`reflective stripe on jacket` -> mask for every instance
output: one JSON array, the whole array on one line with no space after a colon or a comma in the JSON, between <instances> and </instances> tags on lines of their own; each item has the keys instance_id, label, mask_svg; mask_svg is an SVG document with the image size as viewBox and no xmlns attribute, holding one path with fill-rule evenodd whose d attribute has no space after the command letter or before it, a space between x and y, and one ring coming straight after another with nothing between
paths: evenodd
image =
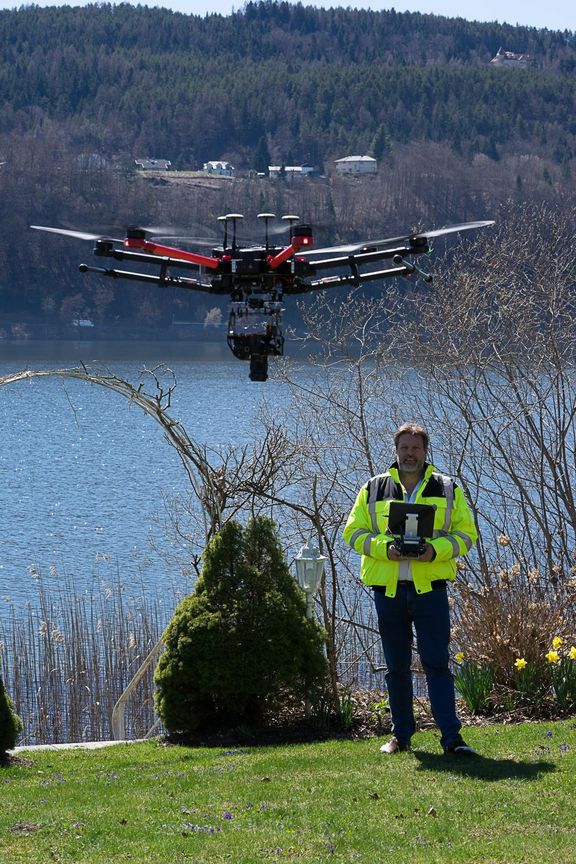
<instances>
[{"instance_id":1,"label":"reflective stripe on jacket","mask_svg":"<svg viewBox=\"0 0 576 864\"><path fill-rule=\"evenodd\" d=\"M418 489L414 503L434 505L435 510L433 538L429 540L437 554L432 562L410 561L411 573L417 593L424 593L431 590L431 583L436 580L454 580L456 573L456 559L470 551L478 536L470 510L462 491L452 478L439 472L430 464L426 464L423 479ZM391 500L404 501L404 490L400 482L397 464L395 462L386 473L371 478L359 492L344 529L344 539L361 557L360 579L368 586L385 586L387 596L395 596L401 562L391 561L387 554L388 545L394 538L388 533L388 514Z\"/></svg>"}]
</instances>

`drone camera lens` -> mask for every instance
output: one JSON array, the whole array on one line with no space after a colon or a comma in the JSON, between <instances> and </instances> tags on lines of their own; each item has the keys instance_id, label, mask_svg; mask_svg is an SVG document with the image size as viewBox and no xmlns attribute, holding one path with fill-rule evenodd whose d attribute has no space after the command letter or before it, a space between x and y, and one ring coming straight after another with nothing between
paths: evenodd
<instances>
[{"instance_id":1,"label":"drone camera lens","mask_svg":"<svg viewBox=\"0 0 576 864\"><path fill-rule=\"evenodd\" d=\"M266 381L268 377L268 359L266 355L253 355L250 356L250 375L249 373L250 380L262 382Z\"/></svg>"}]
</instances>

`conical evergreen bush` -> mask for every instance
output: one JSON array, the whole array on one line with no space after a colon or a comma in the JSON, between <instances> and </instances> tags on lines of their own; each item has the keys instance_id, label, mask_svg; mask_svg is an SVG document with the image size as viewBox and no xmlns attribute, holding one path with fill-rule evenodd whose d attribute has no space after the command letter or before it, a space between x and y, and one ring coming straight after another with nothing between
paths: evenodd
<instances>
[{"instance_id":1,"label":"conical evergreen bush","mask_svg":"<svg viewBox=\"0 0 576 864\"><path fill-rule=\"evenodd\" d=\"M304 598L289 571L274 523L266 517L257 517L244 526L229 521L205 549L203 568L194 593L180 603L164 635L166 648L156 668L156 708L169 733L186 736L202 729L229 728L242 724L256 725L267 711L288 697L309 698L325 684L326 665L323 649L323 630L307 618Z\"/></svg>"}]
</instances>

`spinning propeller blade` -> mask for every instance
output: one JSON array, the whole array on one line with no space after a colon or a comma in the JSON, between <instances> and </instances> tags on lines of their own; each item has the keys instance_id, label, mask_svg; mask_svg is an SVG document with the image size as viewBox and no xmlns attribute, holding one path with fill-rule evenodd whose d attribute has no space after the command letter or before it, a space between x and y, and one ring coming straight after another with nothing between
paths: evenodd
<instances>
[{"instance_id":1,"label":"spinning propeller blade","mask_svg":"<svg viewBox=\"0 0 576 864\"><path fill-rule=\"evenodd\" d=\"M194 237L181 235L164 234L156 235L156 239L163 241L177 242L180 245L191 246L216 247L222 243L221 238Z\"/></svg>"},{"instance_id":2,"label":"spinning propeller blade","mask_svg":"<svg viewBox=\"0 0 576 864\"><path fill-rule=\"evenodd\" d=\"M106 240L119 243L124 243L124 238L115 237L108 233L96 233L64 228L58 228L47 226L31 225L30 228L37 230L89 241ZM175 230L174 227L162 226L146 226L138 225L137 227L152 236L162 235L167 237L168 235L172 236ZM115 228L111 231L116 232L122 229Z\"/></svg>"},{"instance_id":3,"label":"spinning propeller blade","mask_svg":"<svg viewBox=\"0 0 576 864\"><path fill-rule=\"evenodd\" d=\"M494 224L494 220L487 220L485 221L480 221L461 223L430 231L424 231L409 235L405 235L401 237L389 238L386 240L370 242L364 245L387 245L404 240L424 240L453 233L490 226Z\"/></svg>"},{"instance_id":4,"label":"spinning propeller blade","mask_svg":"<svg viewBox=\"0 0 576 864\"><path fill-rule=\"evenodd\" d=\"M103 239L115 240L113 242L124 242L122 241L105 235L79 231L68 229L36 225L30 225L31 229L43 231L84 240L91 240L93 241Z\"/></svg>"},{"instance_id":5,"label":"spinning propeller blade","mask_svg":"<svg viewBox=\"0 0 576 864\"><path fill-rule=\"evenodd\" d=\"M438 237L449 234L494 225L494 220L487 220L456 224L438 229L407 234L389 238L365 241L360 243L329 247L300 252L299 255L308 257L319 254L354 254L367 248L382 247L408 241L425 241L431 238Z\"/></svg>"}]
</instances>

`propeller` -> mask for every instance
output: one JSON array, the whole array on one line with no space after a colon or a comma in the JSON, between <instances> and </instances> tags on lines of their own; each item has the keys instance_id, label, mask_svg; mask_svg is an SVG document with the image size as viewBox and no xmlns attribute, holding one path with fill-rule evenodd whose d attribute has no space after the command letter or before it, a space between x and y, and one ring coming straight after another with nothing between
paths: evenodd
<instances>
[{"instance_id":1,"label":"propeller","mask_svg":"<svg viewBox=\"0 0 576 864\"><path fill-rule=\"evenodd\" d=\"M110 233L96 233L71 229L37 225L30 225L31 229L38 230L88 241L107 240L119 243L123 243L125 238L112 237ZM165 237L174 236L175 227L161 226L145 226L139 225L132 227L137 227L152 236L161 236ZM112 232L118 232L125 229L113 228ZM215 241L206 241L208 245Z\"/></svg>"},{"instance_id":2,"label":"propeller","mask_svg":"<svg viewBox=\"0 0 576 864\"><path fill-rule=\"evenodd\" d=\"M193 224L190 228L184 229L167 229L163 231L156 232L159 239L189 246L194 246L213 247L224 246L226 238L226 231L223 224L226 217L219 218L219 225L220 231L215 231L208 226L198 223ZM241 236L237 231L236 236L236 243L240 246L256 245L256 241L251 238ZM239 219L241 214L237 214L235 218Z\"/></svg>"},{"instance_id":3,"label":"propeller","mask_svg":"<svg viewBox=\"0 0 576 864\"><path fill-rule=\"evenodd\" d=\"M334 223L320 222L305 217L287 216L281 216L282 221L279 221L274 224L269 226L269 232L270 236L278 236L288 234L292 227L302 222L312 225L315 235L319 233L329 233L334 231Z\"/></svg>"},{"instance_id":4,"label":"propeller","mask_svg":"<svg viewBox=\"0 0 576 864\"><path fill-rule=\"evenodd\" d=\"M156 236L156 239L164 241L168 241L178 243L178 245L212 247L221 245L222 241L221 238L196 237L176 235L165 235L161 234Z\"/></svg>"},{"instance_id":5,"label":"propeller","mask_svg":"<svg viewBox=\"0 0 576 864\"><path fill-rule=\"evenodd\" d=\"M413 234L377 241L372 241L366 245L387 245L405 240L409 240L413 241L424 240L453 233L490 226L494 224L494 220L480 221L461 223L430 231L424 231Z\"/></svg>"},{"instance_id":6,"label":"propeller","mask_svg":"<svg viewBox=\"0 0 576 864\"><path fill-rule=\"evenodd\" d=\"M307 250L298 254L307 257L312 255L323 254L352 254L368 248L391 245L408 241L412 242L425 241L432 238L467 230L490 226L494 224L494 220L461 223L434 230L402 235L395 237L365 241L361 243Z\"/></svg>"},{"instance_id":7,"label":"propeller","mask_svg":"<svg viewBox=\"0 0 576 864\"><path fill-rule=\"evenodd\" d=\"M90 240L94 241L104 239L112 240L115 242L123 242L123 240L107 236L109 235L97 234L69 229L49 227L50 226L30 225L31 229L57 234L83 240Z\"/></svg>"}]
</instances>

